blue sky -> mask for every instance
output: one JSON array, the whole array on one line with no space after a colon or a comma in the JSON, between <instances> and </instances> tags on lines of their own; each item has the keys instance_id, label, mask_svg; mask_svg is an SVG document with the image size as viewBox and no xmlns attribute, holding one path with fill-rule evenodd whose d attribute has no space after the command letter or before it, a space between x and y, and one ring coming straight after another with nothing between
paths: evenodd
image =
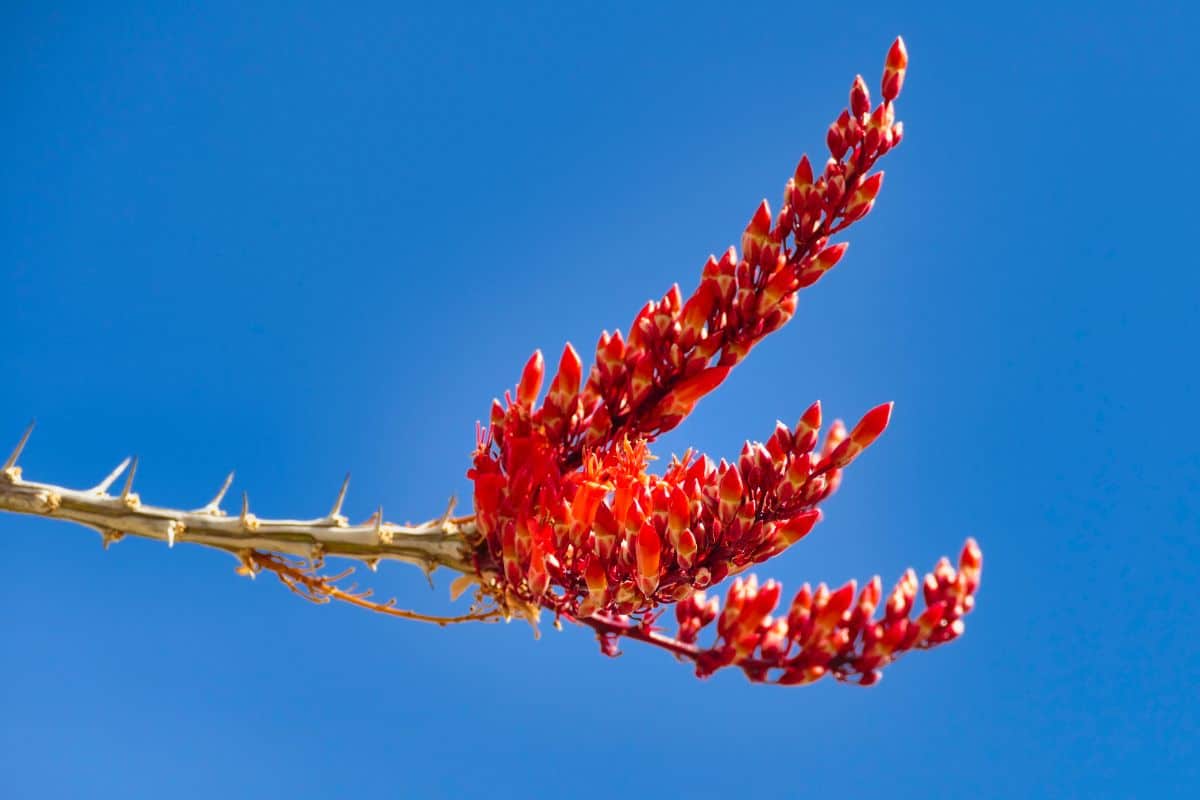
<instances>
[{"instance_id":1,"label":"blue sky","mask_svg":"<svg viewBox=\"0 0 1200 800\"><path fill-rule=\"evenodd\" d=\"M924 570L973 534L986 552L980 603L959 643L894 665L876 689L758 687L725 673L703 683L658 651L605 659L582 628L533 637L522 624L437 629L299 601L274 584L237 578L226 554L129 540L104 553L94 533L60 524L3 515L0 793L7 797L523 797L595 796L1186 797L1199 788L1195 587L1200 575L1200 437L1196 430L1200 287L1194 248L1197 13L1181 4L886 4L484 5L330 4L39 4L6 4L0 45L0 437L15 440L30 416L40 421L23 464L31 478L90 486L130 452L142 456L137 488L152 503L201 506L232 467L262 515L316 515L326 510L346 469L355 474L347 510L415 520L438 515L448 495L470 496L465 474L475 424L537 346L555 353L568 338L584 350L676 280L690 288L706 255L734 243L759 198L775 199L801 152L817 153L857 71L875 86L888 43L903 33L913 61L899 111L907 129L875 213L854 229L849 257L801 301L798 314L656 449L730 454L820 397L828 412L853 417L884 399L898 403L888 435L857 463L814 536L763 571L786 584ZM376 585L410 605L446 609L446 577L432 592L419 574L398 564L381 570Z\"/></svg>"}]
</instances>

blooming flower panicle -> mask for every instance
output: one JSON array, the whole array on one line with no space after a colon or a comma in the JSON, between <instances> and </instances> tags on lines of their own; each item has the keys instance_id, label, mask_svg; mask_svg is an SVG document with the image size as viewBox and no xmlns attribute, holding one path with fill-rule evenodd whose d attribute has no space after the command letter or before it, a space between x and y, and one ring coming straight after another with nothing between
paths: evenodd
<instances>
[{"instance_id":1,"label":"blooming flower panicle","mask_svg":"<svg viewBox=\"0 0 1200 800\"><path fill-rule=\"evenodd\" d=\"M704 590L784 552L810 533L822 516L818 506L839 488L844 470L882 434L891 419L891 402L869 410L851 430L835 419L822 438L822 408L814 402L791 428L780 421L764 442L747 442L735 462L717 461L690 451L670 462L660 476L648 472L650 441L679 424L761 340L793 318L799 290L813 285L843 259L848 244L830 238L869 214L881 191L884 176L874 165L903 138L894 109L908 63L903 43L897 39L886 60L880 103L874 106L861 75L852 84L848 105L826 132L830 156L819 173L804 156L786 184L778 213L764 200L752 214L737 248L706 260L696 289L685 297L677 285L641 308L627 332L601 333L590 369L569 343L547 385L545 359L539 350L528 360L514 392L493 403L488 428L480 429L472 469L478 539L472 555L483 590L516 614L539 608L595 628L606 653L615 653L618 638L632 638L658 645L695 662L700 676L736 664L754 680L804 684L827 674L868 684L878 679L878 669L906 651L934 646L961 634L961 617L972 608L982 556L970 541L957 568L941 563L923 583L926 610L910 618L918 585L907 575L884 603L878 577L859 590L853 582L836 590L803 588L783 613L776 613L783 589L775 582L738 577L728 590L724 610ZM654 627L663 606L674 604L679 631L673 640ZM701 630L716 622L716 641L704 650L696 644Z\"/></svg>"}]
</instances>

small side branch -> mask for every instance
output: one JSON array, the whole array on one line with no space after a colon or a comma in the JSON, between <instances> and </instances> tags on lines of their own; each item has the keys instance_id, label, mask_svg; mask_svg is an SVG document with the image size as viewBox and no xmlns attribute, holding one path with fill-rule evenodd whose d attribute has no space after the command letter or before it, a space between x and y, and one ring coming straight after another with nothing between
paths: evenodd
<instances>
[{"instance_id":1,"label":"small side branch","mask_svg":"<svg viewBox=\"0 0 1200 800\"><path fill-rule=\"evenodd\" d=\"M312 602L321 604L336 600L379 613L404 619L436 624L443 627L449 624L474 621L494 621L503 617L497 608L474 610L467 614L449 617L425 614L396 607L394 598L381 602L371 600L371 590L357 590L353 587L343 588L337 584L350 576L352 569L333 576L321 575L313 562L290 559L270 553L251 551L243 555L243 565L240 571L252 577L261 571L271 572L292 592Z\"/></svg>"}]
</instances>

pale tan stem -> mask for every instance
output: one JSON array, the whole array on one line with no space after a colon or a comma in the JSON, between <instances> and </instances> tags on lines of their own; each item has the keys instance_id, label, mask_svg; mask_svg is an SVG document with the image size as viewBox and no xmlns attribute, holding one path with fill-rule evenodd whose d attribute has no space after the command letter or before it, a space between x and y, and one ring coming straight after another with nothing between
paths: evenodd
<instances>
[{"instance_id":1,"label":"pale tan stem","mask_svg":"<svg viewBox=\"0 0 1200 800\"><path fill-rule=\"evenodd\" d=\"M308 520L264 519L251 514L246 501L239 516L227 516L219 507L219 499L194 512L144 505L128 483L119 497L106 492L123 469L119 469L93 489L81 490L24 480L15 462L20 448L0 474L0 510L69 521L96 529L108 542L130 535L174 543L194 543L225 550L237 556L256 550L316 560L328 555L359 560L373 567L381 560L392 559L415 564L430 572L440 565L467 574L474 572L465 555L468 541L475 533L474 517L444 517L417 525L398 525L383 521L381 511L364 524L350 525L340 513L341 498L329 516Z\"/></svg>"}]
</instances>

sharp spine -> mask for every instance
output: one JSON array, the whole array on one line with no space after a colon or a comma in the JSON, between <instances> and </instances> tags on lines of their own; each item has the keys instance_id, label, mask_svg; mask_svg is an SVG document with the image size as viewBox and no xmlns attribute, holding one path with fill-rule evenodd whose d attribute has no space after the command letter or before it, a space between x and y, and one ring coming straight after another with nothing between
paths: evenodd
<instances>
[{"instance_id":1,"label":"sharp spine","mask_svg":"<svg viewBox=\"0 0 1200 800\"><path fill-rule=\"evenodd\" d=\"M220 506L235 477L235 472L231 471L227 476L215 497L202 509L202 512L223 517L224 513L221 509Z\"/></svg>"},{"instance_id":2,"label":"sharp spine","mask_svg":"<svg viewBox=\"0 0 1200 800\"><path fill-rule=\"evenodd\" d=\"M122 500L128 501L132 495L132 488L138 466L139 457L133 456L130 462L129 469L120 496Z\"/></svg>"},{"instance_id":3,"label":"sharp spine","mask_svg":"<svg viewBox=\"0 0 1200 800\"><path fill-rule=\"evenodd\" d=\"M102 495L106 494L108 490L129 466L131 462L131 458L126 458L104 479L91 490L92 493Z\"/></svg>"},{"instance_id":4,"label":"sharp spine","mask_svg":"<svg viewBox=\"0 0 1200 800\"><path fill-rule=\"evenodd\" d=\"M0 471L7 471L14 468L35 427L36 420L31 420L18 443L2 467L0 467Z\"/></svg>"},{"instance_id":5,"label":"sharp spine","mask_svg":"<svg viewBox=\"0 0 1200 800\"><path fill-rule=\"evenodd\" d=\"M329 520L335 520L344 519L341 514L345 498L347 493L350 480L350 473L347 473L341 486L334 504L328 516Z\"/></svg>"}]
</instances>

